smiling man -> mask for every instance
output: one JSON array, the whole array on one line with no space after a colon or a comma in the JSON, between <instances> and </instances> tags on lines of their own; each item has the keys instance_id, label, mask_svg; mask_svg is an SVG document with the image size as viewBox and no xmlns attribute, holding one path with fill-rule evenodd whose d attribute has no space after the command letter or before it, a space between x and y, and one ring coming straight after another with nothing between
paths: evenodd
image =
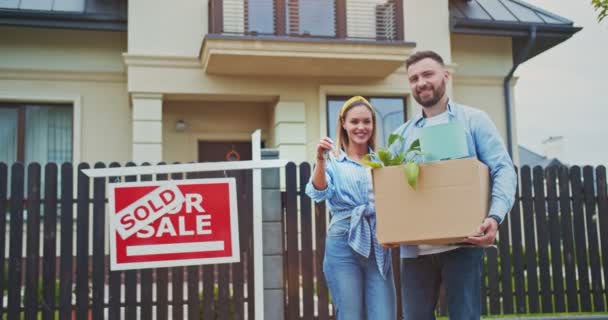
<instances>
[{"instance_id":1,"label":"smiling man","mask_svg":"<svg viewBox=\"0 0 608 320\"><path fill-rule=\"evenodd\" d=\"M450 75L444 64L443 59L437 53L430 51L421 51L410 56L406 61L407 74L413 98L423 107L421 113L398 128L395 132L405 138L405 143L393 148L393 152L403 152L405 147L418 138L422 128L447 123L462 122L466 131L469 156L476 157L489 167L492 182L491 203L487 218L479 226L477 234L469 236L465 241L473 246L453 246L421 245L417 246L407 245L401 246L401 284L404 313L405 319L413 319L422 320L435 319L434 312L438 297L440 284L443 282L447 292L448 314L450 319L479 319L481 311L481 274L483 247L494 243L499 225L513 205L517 178L512 161L494 124L485 112L450 101L446 93L446 85Z\"/></svg>"}]
</instances>

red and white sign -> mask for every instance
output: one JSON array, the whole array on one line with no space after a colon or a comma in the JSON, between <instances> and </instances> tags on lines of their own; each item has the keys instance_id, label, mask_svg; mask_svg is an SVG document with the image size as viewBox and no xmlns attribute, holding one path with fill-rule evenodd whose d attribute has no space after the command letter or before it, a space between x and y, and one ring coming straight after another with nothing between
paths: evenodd
<instances>
[{"instance_id":1,"label":"red and white sign","mask_svg":"<svg viewBox=\"0 0 608 320\"><path fill-rule=\"evenodd\" d=\"M109 230L111 261L111 270L120 270L239 262L239 243L235 178L218 178L189 180L121 183L109 184Z\"/></svg>"}]
</instances>

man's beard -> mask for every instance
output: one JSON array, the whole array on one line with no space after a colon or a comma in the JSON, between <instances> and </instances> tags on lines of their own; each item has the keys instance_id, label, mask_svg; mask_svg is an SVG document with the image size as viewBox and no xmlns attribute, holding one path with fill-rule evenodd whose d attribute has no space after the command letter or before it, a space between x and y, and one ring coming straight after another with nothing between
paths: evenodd
<instances>
[{"instance_id":1,"label":"man's beard","mask_svg":"<svg viewBox=\"0 0 608 320\"><path fill-rule=\"evenodd\" d=\"M422 106L426 108L432 107L438 103L444 95L445 93L445 89L446 85L444 80L443 80L440 86L436 88L432 85L431 84L427 84L427 85L431 90L433 94L433 97L429 100L423 101L418 94L414 94L414 97L417 102Z\"/></svg>"}]
</instances>

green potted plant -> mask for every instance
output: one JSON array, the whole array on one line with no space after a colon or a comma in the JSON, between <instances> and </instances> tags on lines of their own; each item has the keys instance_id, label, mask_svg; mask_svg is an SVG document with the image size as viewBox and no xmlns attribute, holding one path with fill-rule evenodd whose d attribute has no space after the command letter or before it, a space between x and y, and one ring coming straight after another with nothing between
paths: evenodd
<instances>
[{"instance_id":1,"label":"green potted plant","mask_svg":"<svg viewBox=\"0 0 608 320\"><path fill-rule=\"evenodd\" d=\"M378 150L374 156L367 154L364 160L364 164L372 168L378 168L403 165L408 184L415 189L417 185L420 168L417 160L423 155L420 145L419 139L415 139L410 145L405 152L395 154L387 148L382 148ZM391 134L388 139L388 148L395 143L403 143L405 139L401 136L396 134Z\"/></svg>"}]
</instances>

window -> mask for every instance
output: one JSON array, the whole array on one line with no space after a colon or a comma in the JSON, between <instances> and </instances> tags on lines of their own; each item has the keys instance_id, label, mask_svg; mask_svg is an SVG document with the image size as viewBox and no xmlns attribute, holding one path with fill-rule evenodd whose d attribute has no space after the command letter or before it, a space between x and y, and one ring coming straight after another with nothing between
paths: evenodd
<instances>
[{"instance_id":1,"label":"window","mask_svg":"<svg viewBox=\"0 0 608 320\"><path fill-rule=\"evenodd\" d=\"M0 108L0 162L11 163L17 161L27 163L38 162L43 165L49 162L63 163L72 161L72 132L73 125L72 117L73 109L68 105L32 104L13 104L1 103Z\"/></svg>"},{"instance_id":2,"label":"window","mask_svg":"<svg viewBox=\"0 0 608 320\"><path fill-rule=\"evenodd\" d=\"M335 2L324 0L288 0L286 3L287 34L296 35L323 36L336 37L335 24Z\"/></svg>"},{"instance_id":3,"label":"window","mask_svg":"<svg viewBox=\"0 0 608 320\"><path fill-rule=\"evenodd\" d=\"M386 147L388 136L396 129L406 121L406 107L405 98L401 97L374 97L366 96L376 111L377 129L377 139L378 147ZM327 117L328 121L327 125L329 137L334 141L336 136L336 125L340 109L345 101L351 96L328 97L327 104Z\"/></svg>"},{"instance_id":4,"label":"window","mask_svg":"<svg viewBox=\"0 0 608 320\"><path fill-rule=\"evenodd\" d=\"M17 9L28 10L51 11L83 12L84 12L85 0L0 0L0 8Z\"/></svg>"},{"instance_id":5,"label":"window","mask_svg":"<svg viewBox=\"0 0 608 320\"><path fill-rule=\"evenodd\" d=\"M249 0L246 2L245 24L247 29L246 32L255 32L261 34L275 34L274 24L275 22L274 15L274 0Z\"/></svg>"}]
</instances>

